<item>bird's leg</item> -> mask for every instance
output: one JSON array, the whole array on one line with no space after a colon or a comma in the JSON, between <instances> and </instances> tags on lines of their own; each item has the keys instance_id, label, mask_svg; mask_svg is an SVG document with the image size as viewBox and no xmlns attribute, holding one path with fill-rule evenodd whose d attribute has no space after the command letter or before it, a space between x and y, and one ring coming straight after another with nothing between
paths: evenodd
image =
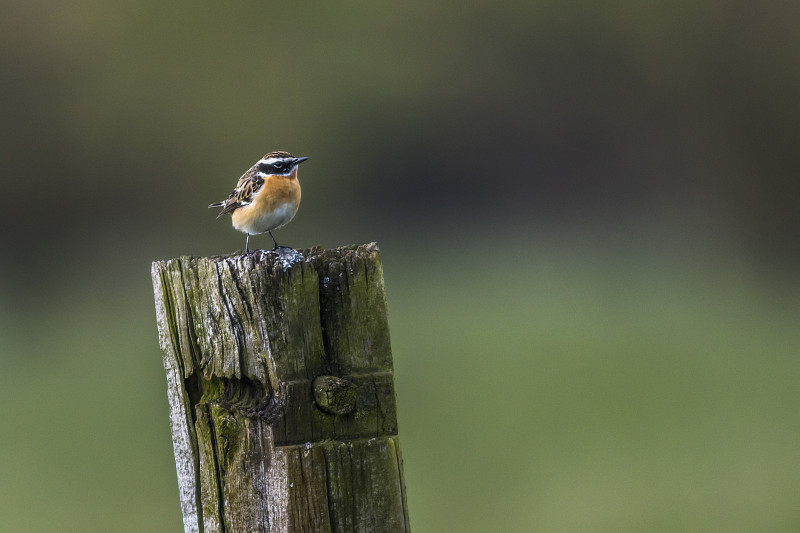
<instances>
[{"instance_id":1,"label":"bird's leg","mask_svg":"<svg viewBox=\"0 0 800 533\"><path fill-rule=\"evenodd\" d=\"M249 246L249 234L246 234L246 240L245 255L250 255Z\"/></svg>"},{"instance_id":2,"label":"bird's leg","mask_svg":"<svg viewBox=\"0 0 800 533\"><path fill-rule=\"evenodd\" d=\"M274 243L274 245L273 250L277 250L279 247L278 243L277 242L271 232L272 231L268 231L268 233L272 239Z\"/></svg>"}]
</instances>

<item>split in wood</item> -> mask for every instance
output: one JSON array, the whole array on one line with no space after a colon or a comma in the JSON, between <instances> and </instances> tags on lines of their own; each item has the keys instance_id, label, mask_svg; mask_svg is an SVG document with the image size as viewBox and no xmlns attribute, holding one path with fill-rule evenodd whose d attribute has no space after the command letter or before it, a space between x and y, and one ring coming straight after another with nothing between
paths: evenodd
<instances>
[{"instance_id":1,"label":"split in wood","mask_svg":"<svg viewBox=\"0 0 800 533\"><path fill-rule=\"evenodd\" d=\"M409 531L409 525L397 424L391 352L382 267L376 244L327 250L311 248L286 259L285 254L262 253L204 258L185 257L152 263L159 337L167 379L171 426L185 531L190 532L262 531L272 533L291 531Z\"/></svg>"}]
</instances>

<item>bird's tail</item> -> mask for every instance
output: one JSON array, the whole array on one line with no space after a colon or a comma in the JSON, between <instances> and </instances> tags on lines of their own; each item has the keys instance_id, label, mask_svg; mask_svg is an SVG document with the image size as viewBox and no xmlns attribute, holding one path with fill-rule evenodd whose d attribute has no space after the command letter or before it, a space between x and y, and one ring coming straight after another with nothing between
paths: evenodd
<instances>
[{"instance_id":1,"label":"bird's tail","mask_svg":"<svg viewBox=\"0 0 800 533\"><path fill-rule=\"evenodd\" d=\"M210 204L208 207L209 208L215 208L224 207L225 203L224 200L223 202L219 202Z\"/></svg>"}]
</instances>

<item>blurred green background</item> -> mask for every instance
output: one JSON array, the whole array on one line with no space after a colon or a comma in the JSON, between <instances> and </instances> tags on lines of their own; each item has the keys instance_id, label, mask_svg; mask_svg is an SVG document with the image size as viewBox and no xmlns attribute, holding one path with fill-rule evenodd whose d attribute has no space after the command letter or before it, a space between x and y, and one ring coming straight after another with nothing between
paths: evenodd
<instances>
[{"instance_id":1,"label":"blurred green background","mask_svg":"<svg viewBox=\"0 0 800 533\"><path fill-rule=\"evenodd\" d=\"M226 197L241 174L265 152L279 148L311 158L302 168L303 204L293 223L276 233L280 242L298 247L378 241L382 250L393 340L400 427L412 527L416 532L517 531L796 531L800 529L800 419L799 249L800 4L795 1L429 2L242 3L53 1L3 2L0 19L2 216L0 280L1 513L4 531L181 531L182 527L149 275L150 261L186 255L213 255L243 248L244 238L205 206Z\"/></svg>"}]
</instances>

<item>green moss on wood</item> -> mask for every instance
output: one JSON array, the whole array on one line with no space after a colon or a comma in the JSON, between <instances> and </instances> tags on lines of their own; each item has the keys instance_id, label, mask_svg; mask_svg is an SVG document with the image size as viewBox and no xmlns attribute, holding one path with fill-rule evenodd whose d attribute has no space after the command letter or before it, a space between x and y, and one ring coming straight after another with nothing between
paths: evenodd
<instances>
[{"instance_id":1,"label":"green moss on wood","mask_svg":"<svg viewBox=\"0 0 800 533\"><path fill-rule=\"evenodd\" d=\"M352 413L356 408L358 394L356 385L350 381L339 378L335 376L318 376L312 383L312 387L314 394L315 403L323 412L336 415Z\"/></svg>"},{"instance_id":2,"label":"green moss on wood","mask_svg":"<svg viewBox=\"0 0 800 533\"><path fill-rule=\"evenodd\" d=\"M234 459L244 440L242 424L237 418L235 414L220 406L216 405L211 408L211 419L216 439L216 446L219 464L223 471L227 470L229 465Z\"/></svg>"},{"instance_id":3,"label":"green moss on wood","mask_svg":"<svg viewBox=\"0 0 800 533\"><path fill-rule=\"evenodd\" d=\"M390 341L382 269L376 244L327 250L317 248L301 251L306 260L286 262L274 254L202 258L184 257L152 265L166 368L179 368L184 378L181 390L170 390L170 402L180 404L194 419L172 419L193 437L175 442L176 447L185 446L196 464L196 495L181 491L185 511L197 506L204 531L296 530L301 531L408 531L408 524L399 451Z\"/></svg>"},{"instance_id":4,"label":"green moss on wood","mask_svg":"<svg viewBox=\"0 0 800 533\"><path fill-rule=\"evenodd\" d=\"M271 422L283 414L283 403L286 397L281 387L274 391L270 391L259 382L244 378L239 379L233 378L219 378L213 377L209 379L199 379L202 395L197 405L212 404L222 406L229 410L249 416L256 416Z\"/></svg>"}]
</instances>

